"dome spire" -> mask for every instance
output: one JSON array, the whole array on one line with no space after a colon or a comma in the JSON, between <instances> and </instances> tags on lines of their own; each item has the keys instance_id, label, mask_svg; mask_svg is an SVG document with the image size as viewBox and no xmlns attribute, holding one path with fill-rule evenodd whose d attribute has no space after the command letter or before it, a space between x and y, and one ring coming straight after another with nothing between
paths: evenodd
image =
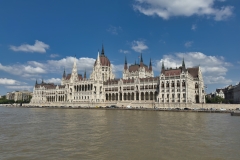
<instances>
[{"instance_id":1,"label":"dome spire","mask_svg":"<svg viewBox=\"0 0 240 160\"><path fill-rule=\"evenodd\" d=\"M143 66L143 62L142 53L141 53L140 66L142 67Z\"/></svg>"},{"instance_id":2,"label":"dome spire","mask_svg":"<svg viewBox=\"0 0 240 160\"><path fill-rule=\"evenodd\" d=\"M104 45L102 43L102 48L101 55L104 55Z\"/></svg>"}]
</instances>

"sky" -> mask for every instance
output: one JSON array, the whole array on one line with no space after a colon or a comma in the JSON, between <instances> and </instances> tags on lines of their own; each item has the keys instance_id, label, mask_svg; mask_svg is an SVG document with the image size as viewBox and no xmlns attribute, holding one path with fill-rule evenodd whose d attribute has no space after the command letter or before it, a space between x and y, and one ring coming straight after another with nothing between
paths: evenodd
<instances>
[{"instance_id":1,"label":"sky","mask_svg":"<svg viewBox=\"0 0 240 160\"><path fill-rule=\"evenodd\" d=\"M26 0L22 1L16 0L0 0L0 95L6 95L7 92L26 90L32 91L35 84L36 80L40 83L42 81L51 83L60 84L63 72L65 67L67 73L71 73L74 59L76 55L79 74L83 74L86 69L88 78L90 77L97 54L104 44L105 54L110 60L116 78L121 78L124 64L125 55L129 66L139 61L140 54L142 54L143 60L147 66L152 58L154 72L154 76L160 76L162 62L169 68L175 68L180 66L184 57L186 67L200 66L203 75L207 93L213 92L217 88L223 88L229 85L237 85L240 81L240 0L100 0Z\"/></svg>"}]
</instances>

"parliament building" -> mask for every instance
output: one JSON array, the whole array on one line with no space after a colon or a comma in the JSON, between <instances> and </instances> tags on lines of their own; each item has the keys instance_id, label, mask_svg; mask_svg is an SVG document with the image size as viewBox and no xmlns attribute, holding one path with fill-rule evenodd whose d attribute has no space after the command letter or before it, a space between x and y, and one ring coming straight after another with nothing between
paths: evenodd
<instances>
[{"instance_id":1,"label":"parliament building","mask_svg":"<svg viewBox=\"0 0 240 160\"><path fill-rule=\"evenodd\" d=\"M199 66L190 68L187 68L183 59L181 67L175 68L166 68L162 62L161 72L158 76L154 76L151 59L150 60L149 65L144 64L142 54L140 58L140 63L129 65L125 56L125 61L122 78L115 78L113 73L111 64L104 51L103 46L101 53L98 52L97 58L94 64L92 72L88 79L86 75L86 70L83 76L77 72L77 68L76 57L73 65L72 72L67 75L64 69L61 85L56 85L52 83L45 83L43 80L40 84L36 81L33 91L33 96L29 105L44 106L90 106L94 107L97 105L105 106L113 104L120 106L132 105L149 107L155 105L159 106L167 104L205 103L205 91L203 78L201 70Z\"/></svg>"}]
</instances>

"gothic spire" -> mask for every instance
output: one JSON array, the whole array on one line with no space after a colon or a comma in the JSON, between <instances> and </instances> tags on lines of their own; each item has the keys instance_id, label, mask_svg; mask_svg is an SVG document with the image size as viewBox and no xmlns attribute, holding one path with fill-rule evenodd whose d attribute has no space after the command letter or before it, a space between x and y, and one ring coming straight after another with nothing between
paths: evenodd
<instances>
[{"instance_id":1,"label":"gothic spire","mask_svg":"<svg viewBox=\"0 0 240 160\"><path fill-rule=\"evenodd\" d=\"M140 63L141 68L143 65L143 61L142 54L141 52Z\"/></svg>"},{"instance_id":2,"label":"gothic spire","mask_svg":"<svg viewBox=\"0 0 240 160\"><path fill-rule=\"evenodd\" d=\"M124 68L126 71L128 67L127 64L127 59L125 55L125 63Z\"/></svg>"},{"instance_id":3,"label":"gothic spire","mask_svg":"<svg viewBox=\"0 0 240 160\"><path fill-rule=\"evenodd\" d=\"M185 65L184 59L183 57L182 66L182 70L186 71L185 70L186 68Z\"/></svg>"},{"instance_id":4,"label":"gothic spire","mask_svg":"<svg viewBox=\"0 0 240 160\"><path fill-rule=\"evenodd\" d=\"M63 78L67 77L66 76L65 69L64 67Z\"/></svg>"},{"instance_id":5,"label":"gothic spire","mask_svg":"<svg viewBox=\"0 0 240 160\"><path fill-rule=\"evenodd\" d=\"M150 57L149 69L151 72L152 70L152 64L151 59Z\"/></svg>"},{"instance_id":6,"label":"gothic spire","mask_svg":"<svg viewBox=\"0 0 240 160\"><path fill-rule=\"evenodd\" d=\"M36 78L36 82L35 85L39 84L38 83Z\"/></svg>"},{"instance_id":7,"label":"gothic spire","mask_svg":"<svg viewBox=\"0 0 240 160\"><path fill-rule=\"evenodd\" d=\"M165 69L164 62L163 60L162 63L162 71L161 72L163 73Z\"/></svg>"}]
</instances>

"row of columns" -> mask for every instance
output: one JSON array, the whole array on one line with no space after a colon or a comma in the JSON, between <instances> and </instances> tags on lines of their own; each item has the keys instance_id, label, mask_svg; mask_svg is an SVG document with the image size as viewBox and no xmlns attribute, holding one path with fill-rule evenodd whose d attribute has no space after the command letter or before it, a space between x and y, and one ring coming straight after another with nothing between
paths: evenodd
<instances>
[{"instance_id":1,"label":"row of columns","mask_svg":"<svg viewBox=\"0 0 240 160\"><path fill-rule=\"evenodd\" d=\"M48 96L46 97L48 102L61 102L66 100L65 96L63 95L59 96Z\"/></svg>"},{"instance_id":2,"label":"row of columns","mask_svg":"<svg viewBox=\"0 0 240 160\"><path fill-rule=\"evenodd\" d=\"M118 101L118 100L122 101L126 101L133 100L131 101L142 100L152 100L156 101L157 99L157 97L158 93L156 92L135 92L137 93L131 92L133 93L108 93L105 95L106 101Z\"/></svg>"}]
</instances>

